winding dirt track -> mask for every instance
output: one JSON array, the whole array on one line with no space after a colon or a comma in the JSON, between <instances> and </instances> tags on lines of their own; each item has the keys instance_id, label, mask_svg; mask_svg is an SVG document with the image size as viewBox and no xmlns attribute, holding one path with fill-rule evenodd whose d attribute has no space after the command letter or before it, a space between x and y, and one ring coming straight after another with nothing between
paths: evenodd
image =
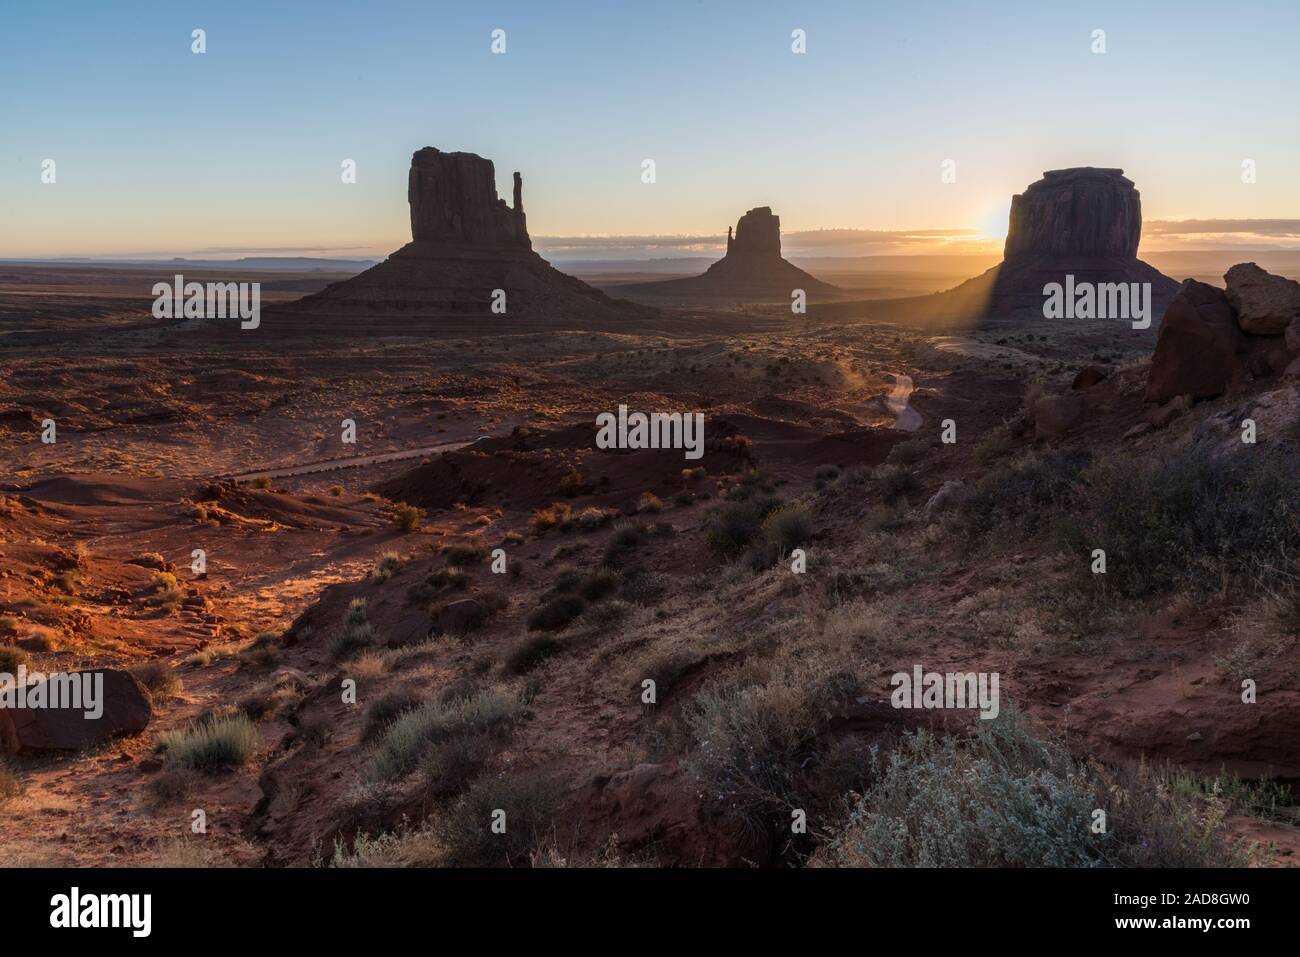
<instances>
[{"instance_id":1,"label":"winding dirt track","mask_svg":"<svg viewBox=\"0 0 1300 957\"><path fill-rule=\"evenodd\" d=\"M228 475L221 478L241 482L251 481L261 478L272 479L361 467L413 458L465 448L490 436L484 436L472 441L455 442L379 454L328 460L280 468Z\"/></svg>"},{"instance_id":2,"label":"winding dirt track","mask_svg":"<svg viewBox=\"0 0 1300 957\"><path fill-rule=\"evenodd\" d=\"M895 383L892 391L886 398L887 409L895 415L894 428L901 431L916 431L922 424L922 417L910 404L910 396L914 390L912 376L903 374L894 374Z\"/></svg>"}]
</instances>

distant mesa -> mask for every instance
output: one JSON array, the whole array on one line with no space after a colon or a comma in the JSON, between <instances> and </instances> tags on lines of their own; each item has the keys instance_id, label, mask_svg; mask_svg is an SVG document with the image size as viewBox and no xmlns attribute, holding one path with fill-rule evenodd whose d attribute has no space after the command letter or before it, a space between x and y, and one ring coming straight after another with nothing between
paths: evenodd
<instances>
[{"instance_id":1,"label":"distant mesa","mask_svg":"<svg viewBox=\"0 0 1300 957\"><path fill-rule=\"evenodd\" d=\"M741 301L790 302L794 289L802 289L809 300L842 298L841 290L812 276L783 258L781 253L780 220L768 206L750 209L741 217L734 230L728 229L726 255L701 275L689 278L618 286L619 292L637 299L663 299L686 300L715 299Z\"/></svg>"},{"instance_id":2,"label":"distant mesa","mask_svg":"<svg viewBox=\"0 0 1300 957\"><path fill-rule=\"evenodd\" d=\"M1177 292L1180 284L1136 257L1141 233L1141 194L1119 168L1078 167L1044 172L1043 177L1012 198L1003 263L950 290L925 297L872 302L871 316L929 321L960 320L1032 310L1041 315L1046 284L1063 283L1072 275L1075 283L1150 283L1156 319Z\"/></svg>"},{"instance_id":3,"label":"distant mesa","mask_svg":"<svg viewBox=\"0 0 1300 957\"><path fill-rule=\"evenodd\" d=\"M355 318L366 324L358 331L423 332L412 320L436 320L427 331L508 332L515 328L596 328L655 318L658 311L613 298L573 277L556 270L532 249L523 206L521 174L514 173L513 206L498 197L493 162L470 152L443 152L428 146L413 153L408 183L412 241L366 271L295 302L268 310L263 323L273 330L301 331L309 319ZM495 289L505 291L505 314L492 311Z\"/></svg>"}]
</instances>

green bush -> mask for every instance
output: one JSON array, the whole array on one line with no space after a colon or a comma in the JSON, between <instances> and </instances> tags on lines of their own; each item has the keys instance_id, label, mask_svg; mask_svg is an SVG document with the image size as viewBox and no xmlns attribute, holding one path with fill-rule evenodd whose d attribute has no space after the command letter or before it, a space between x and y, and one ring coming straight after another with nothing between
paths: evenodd
<instances>
[{"instance_id":1,"label":"green bush","mask_svg":"<svg viewBox=\"0 0 1300 957\"><path fill-rule=\"evenodd\" d=\"M578 595L561 595L547 601L528 616L527 625L530 630L558 630L565 627L582 614L586 607L586 602Z\"/></svg>"},{"instance_id":2,"label":"green bush","mask_svg":"<svg viewBox=\"0 0 1300 957\"><path fill-rule=\"evenodd\" d=\"M486 733L498 738L507 736L523 707L517 696L496 690L488 690L469 698L461 698L447 701L437 697L401 714L389 725L370 762L367 775L371 781L392 781L404 776L436 748L463 735Z\"/></svg>"},{"instance_id":3,"label":"green bush","mask_svg":"<svg viewBox=\"0 0 1300 957\"><path fill-rule=\"evenodd\" d=\"M244 714L215 716L201 721L182 732L164 732L158 739L166 754L167 761L174 766L208 772L244 765L257 748L257 732L251 720Z\"/></svg>"},{"instance_id":4,"label":"green bush","mask_svg":"<svg viewBox=\"0 0 1300 957\"><path fill-rule=\"evenodd\" d=\"M587 602L598 602L616 591L622 582L622 577L618 572L608 568L601 567L593 570L583 579L578 587L578 592Z\"/></svg>"},{"instance_id":5,"label":"green bush","mask_svg":"<svg viewBox=\"0 0 1300 957\"><path fill-rule=\"evenodd\" d=\"M1077 763L1058 743L1034 735L1023 718L1008 708L997 719L978 722L973 737L938 739L920 730L883 759L871 753L868 789L852 798L846 819L834 829L817 856L821 863L855 867L999 867L1226 866L1246 863L1240 852L1225 840L1222 808L1209 801L1199 805L1175 797L1150 771L1141 768L1120 782L1108 782L1093 770ZM1109 828L1104 834L1091 832L1093 809L1107 810Z\"/></svg>"},{"instance_id":6,"label":"green bush","mask_svg":"<svg viewBox=\"0 0 1300 957\"><path fill-rule=\"evenodd\" d=\"M509 675L521 675L531 671L562 648L561 643L549 635L542 634L527 636L517 641L507 652L503 662L503 671Z\"/></svg>"},{"instance_id":7,"label":"green bush","mask_svg":"<svg viewBox=\"0 0 1300 957\"><path fill-rule=\"evenodd\" d=\"M500 776L485 776L475 781L446 813L434 818L432 826L440 845L445 848L451 864L458 866L507 866L526 863L529 852L542 843L557 840L557 816L564 789L557 779L533 771ZM492 826L494 815L499 810L505 813L505 833L493 833Z\"/></svg>"}]
</instances>

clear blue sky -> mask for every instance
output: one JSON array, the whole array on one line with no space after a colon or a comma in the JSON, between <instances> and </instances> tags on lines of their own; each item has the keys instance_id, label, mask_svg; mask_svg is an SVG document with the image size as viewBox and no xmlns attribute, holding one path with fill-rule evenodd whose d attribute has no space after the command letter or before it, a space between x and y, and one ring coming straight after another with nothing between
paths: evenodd
<instances>
[{"instance_id":1,"label":"clear blue sky","mask_svg":"<svg viewBox=\"0 0 1300 957\"><path fill-rule=\"evenodd\" d=\"M404 2L0 2L0 256L315 249L336 255L386 252L408 239L405 175L411 151L427 144L491 157L507 197L511 170L523 171L530 230L535 234L718 234L750 206L773 205L787 229L965 227L1002 230L1010 196L1050 168L1072 165L1122 166L1142 191L1146 218L1300 218L1300 3L1104 2L721 2L714 0L488 3ZM642 185L639 164L647 157L657 162L658 183ZM357 160L359 183L340 184L340 161ZM1257 160L1258 183L1240 183L1242 159ZM40 184L40 163L56 160L58 184ZM207 54L190 53L194 28L207 30ZM494 28L507 30L507 54L488 49ZM794 28L807 31L807 54L790 53ZM957 162L957 183L940 183L940 162ZM1090 53L1092 30L1106 30L1107 53Z\"/></svg>"}]
</instances>

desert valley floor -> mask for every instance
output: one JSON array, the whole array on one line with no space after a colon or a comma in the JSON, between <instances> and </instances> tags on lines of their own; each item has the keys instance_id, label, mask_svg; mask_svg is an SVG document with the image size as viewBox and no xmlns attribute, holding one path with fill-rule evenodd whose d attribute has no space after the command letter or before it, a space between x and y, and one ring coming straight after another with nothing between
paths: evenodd
<instances>
[{"instance_id":1,"label":"desert valley floor","mask_svg":"<svg viewBox=\"0 0 1300 957\"><path fill-rule=\"evenodd\" d=\"M1300 817L1284 785L1300 781L1299 646L1250 633L1255 597L1170 590L1137 596L1094 591L1054 539L926 505L948 481L979 489L1020 457L1128 456L1189 441L1252 397L1215 399L1163 429L1137 429L1153 336L1108 323L990 322L971 329L917 328L842 311L798 317L779 306L700 307L657 329L449 336L215 338L183 323L159 324L115 290L122 271L4 269L0 313L30 319L0 341L0 643L23 652L31 670L135 669L154 697L148 730L83 752L10 757L22 790L0 804L0 863L42 865L601 862L694 865L822 862L845 793L867 785L844 768L916 727L954 730L972 714L939 721L888 707L889 675L904 668L1001 673L1003 700L1110 781L1144 765L1217 814L1223 831L1269 865L1300 863ZM781 746L804 760L793 783L709 776L708 706L715 691L789 693L791 710L825 707L804 737ZM673 449L610 454L594 448L594 416L619 406L704 412L708 451L697 463ZM727 503L801 503L807 573L730 547L713 511ZM257 734L250 759L218 774L173 767L162 744L203 717L245 714ZM1085 422L1060 440L1038 440L1022 421L1029 388L1065 389L1091 366ZM426 701L445 701L456 743L413 757L384 738L385 722ZM508 845L465 835L467 818L505 803L522 823ZM268 280L268 296L291 299L323 283L318 275ZM792 792L809 814L809 835L791 838L769 822L788 817ZM1236 688L1242 672L1259 681L1260 702L1243 709ZM657 702L642 703L644 679L656 681ZM57 423L57 442L41 443L46 418ZM955 422L956 443L940 441L943 420ZM195 809L205 812L207 834L191 829ZM344 420L355 422L356 443L342 442Z\"/></svg>"}]
</instances>

